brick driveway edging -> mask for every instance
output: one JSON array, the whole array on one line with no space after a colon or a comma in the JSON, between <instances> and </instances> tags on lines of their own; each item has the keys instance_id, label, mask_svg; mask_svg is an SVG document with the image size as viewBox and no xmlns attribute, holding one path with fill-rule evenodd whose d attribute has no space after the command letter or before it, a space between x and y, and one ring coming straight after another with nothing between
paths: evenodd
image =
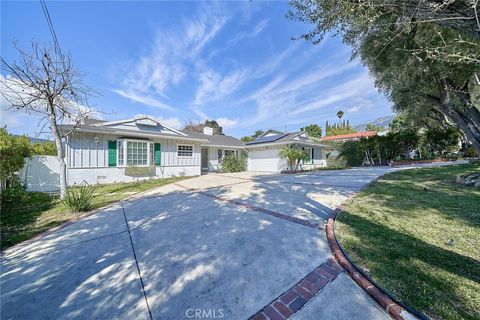
<instances>
[{"instance_id":1,"label":"brick driveway edging","mask_svg":"<svg viewBox=\"0 0 480 320\"><path fill-rule=\"evenodd\" d=\"M284 320L289 318L302 308L305 304L314 298L316 294L326 287L330 283L342 272L342 269L333 258L328 258L327 260L314 270L312 271L292 287L287 290L257 313L249 318L249 320Z\"/></svg>"},{"instance_id":2,"label":"brick driveway edging","mask_svg":"<svg viewBox=\"0 0 480 320\"><path fill-rule=\"evenodd\" d=\"M326 234L328 243L333 255L339 264L360 287L370 295L372 299L378 303L394 320L408 320L402 314L409 312L421 319L429 319L429 318L415 310L408 308L408 310L387 293L375 281L367 278L361 268L355 265L344 251L335 236L334 225L337 215L342 211L342 207L339 207L331 214L325 227Z\"/></svg>"}]
</instances>

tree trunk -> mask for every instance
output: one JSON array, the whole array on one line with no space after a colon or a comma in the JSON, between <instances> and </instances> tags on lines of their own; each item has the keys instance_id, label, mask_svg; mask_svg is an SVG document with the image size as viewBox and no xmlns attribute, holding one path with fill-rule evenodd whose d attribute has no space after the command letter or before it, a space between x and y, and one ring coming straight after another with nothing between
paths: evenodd
<instances>
[{"instance_id":1,"label":"tree trunk","mask_svg":"<svg viewBox=\"0 0 480 320\"><path fill-rule=\"evenodd\" d=\"M66 169L65 156L65 152L63 147L62 138L58 128L57 123L56 117L54 112L51 112L49 117L51 126L51 130L54 137L57 151L57 159L60 164L59 181L60 179L60 199L64 199L67 189ZM54 110L52 106L50 110Z\"/></svg>"},{"instance_id":2,"label":"tree trunk","mask_svg":"<svg viewBox=\"0 0 480 320\"><path fill-rule=\"evenodd\" d=\"M450 95L450 88L446 80L440 80L440 102L439 107L441 111L457 125L460 130L470 142L476 150L478 155L480 155L480 111L474 106L470 104L465 105L461 108L455 107L452 103ZM465 103L465 100L461 101Z\"/></svg>"}]
</instances>

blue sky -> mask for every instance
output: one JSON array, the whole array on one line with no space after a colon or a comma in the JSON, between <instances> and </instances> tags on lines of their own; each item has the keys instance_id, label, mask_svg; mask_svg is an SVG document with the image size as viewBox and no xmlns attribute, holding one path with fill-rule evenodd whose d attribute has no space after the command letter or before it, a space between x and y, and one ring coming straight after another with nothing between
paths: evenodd
<instances>
[{"instance_id":1,"label":"blue sky","mask_svg":"<svg viewBox=\"0 0 480 320\"><path fill-rule=\"evenodd\" d=\"M73 2L47 1L61 48L71 51L76 68L84 73L85 83L99 92L101 96L91 98L90 103L104 119L112 120L128 118L142 114L149 114L174 127L181 127L188 120L215 119L223 125L225 132L238 137L252 133L257 129L271 128L292 131L312 123L324 124L336 120L336 112L341 109L352 124L367 122L381 116L392 114L391 105L383 95L376 90L366 68L358 60L350 61L351 50L338 39L330 37L317 47L306 41L290 39L308 30L309 26L284 18L288 8L288 2L157 2L95 1ZM51 37L39 1L1 1L1 54L8 62L18 57L12 46L13 39L26 48L32 38L41 43L50 41ZM1 123L14 133L34 135L39 132L38 117L9 109L2 98Z\"/></svg>"}]
</instances>

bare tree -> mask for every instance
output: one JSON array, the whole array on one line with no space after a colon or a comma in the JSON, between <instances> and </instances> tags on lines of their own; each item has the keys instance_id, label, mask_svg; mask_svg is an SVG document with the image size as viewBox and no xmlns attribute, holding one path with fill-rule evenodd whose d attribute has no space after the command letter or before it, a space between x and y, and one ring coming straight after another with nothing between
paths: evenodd
<instances>
[{"instance_id":1,"label":"bare tree","mask_svg":"<svg viewBox=\"0 0 480 320\"><path fill-rule=\"evenodd\" d=\"M37 113L43 116L41 121L47 120L50 126L50 130L55 140L57 155L60 165L60 198L64 197L67 187L66 174L65 151L63 144L63 138L71 132L62 132L58 126L64 122L74 123L74 129L91 111L88 105L87 98L96 92L84 85L80 74L75 70L70 53L64 55L56 48L51 45L39 47L38 43L32 41L32 52L26 52L13 43L19 54L19 59L8 64L2 56L0 60L1 68L7 75L2 78L2 94L7 101L14 109Z\"/></svg>"},{"instance_id":2,"label":"bare tree","mask_svg":"<svg viewBox=\"0 0 480 320\"><path fill-rule=\"evenodd\" d=\"M188 130L198 132L203 133L203 131L204 123L198 121L190 120L186 122L183 128L184 130Z\"/></svg>"}]
</instances>

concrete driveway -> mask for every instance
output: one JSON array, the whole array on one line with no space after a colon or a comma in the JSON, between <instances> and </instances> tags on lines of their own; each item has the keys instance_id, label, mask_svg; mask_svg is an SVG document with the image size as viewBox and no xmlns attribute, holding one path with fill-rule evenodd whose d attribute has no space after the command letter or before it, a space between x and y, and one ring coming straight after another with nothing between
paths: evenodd
<instances>
[{"instance_id":1,"label":"concrete driveway","mask_svg":"<svg viewBox=\"0 0 480 320\"><path fill-rule=\"evenodd\" d=\"M12 248L4 253L1 263L1 319L108 319L112 318L159 319L218 318L231 319L248 319L302 280L308 274L332 257L322 228L329 214L350 195L375 178L391 170L387 167L338 171L322 171L296 175L270 175L250 173L205 175L162 187L134 199L113 205L107 209L74 223L23 247ZM346 275L342 272L293 316L298 319L386 319L390 318Z\"/></svg>"}]
</instances>

